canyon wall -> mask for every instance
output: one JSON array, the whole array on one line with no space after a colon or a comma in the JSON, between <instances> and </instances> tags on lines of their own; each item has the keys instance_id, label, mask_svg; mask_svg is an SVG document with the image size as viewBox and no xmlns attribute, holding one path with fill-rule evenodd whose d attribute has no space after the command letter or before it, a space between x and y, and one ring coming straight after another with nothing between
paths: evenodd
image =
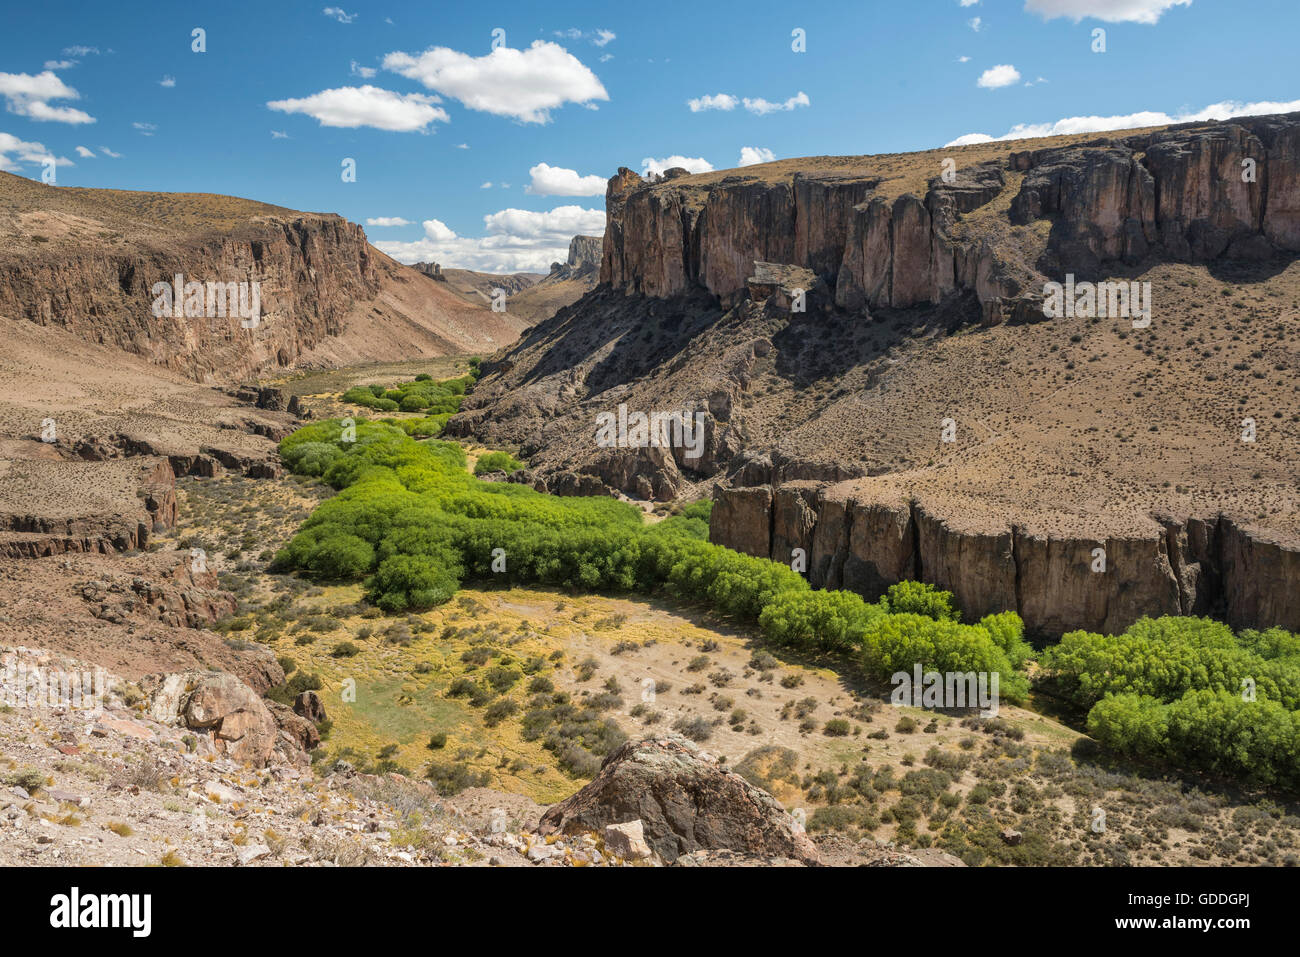
<instances>
[{"instance_id":1,"label":"canyon wall","mask_svg":"<svg viewBox=\"0 0 1300 957\"><path fill-rule=\"evenodd\" d=\"M1172 127L1154 132L1013 153L1006 159L959 168L954 182L945 183L937 171L923 195L892 195L880 176L832 170L773 175L739 173L701 184L700 178L673 174L651 184L625 168L609 181L601 282L631 294L669 298L702 286L727 306L742 298L755 261L797 265L814 271L834 287L836 305L850 310L934 304L955 293L974 291L986 322L1040 318L1042 272L1093 272L1109 260L1136 261L1150 255L1189 262L1221 257L1264 258L1278 251L1300 252L1300 117L1294 114ZM1001 227L1027 225L1050 220L1050 236L1036 263L1000 247ZM1009 188L1016 190L1008 209L964 221Z\"/></svg>"},{"instance_id":2,"label":"canyon wall","mask_svg":"<svg viewBox=\"0 0 1300 957\"><path fill-rule=\"evenodd\" d=\"M0 263L0 314L61 327L88 341L116 346L195 379L242 380L269 366L287 366L326 337L342 333L344 317L354 301L373 298L380 288L379 254L371 249L361 227L335 216L306 216L289 219L265 219L235 234L190 241L103 248L88 246L31 256L5 257ZM153 315L154 283L171 281L179 273L189 282L260 282L261 315L256 328L243 328L238 315L213 318L176 318Z\"/></svg>"},{"instance_id":3,"label":"canyon wall","mask_svg":"<svg viewBox=\"0 0 1300 957\"><path fill-rule=\"evenodd\" d=\"M1049 532L978 506L957 508L905 493L892 483L852 480L835 483L796 481L716 488L709 540L752 555L790 564L802 549L808 578L813 587L849 589L874 600L891 584L908 579L928 582L953 593L955 602L969 620L1004 610L1018 611L1032 636L1051 639L1075 628L1114 634L1144 615L1219 615L1235 627L1279 627L1300 631L1300 549L1278 536L1223 515L1200 516L1139 515L1135 529L1091 532L1083 521L1078 532ZM1098 549L1104 550L1104 567L1098 563Z\"/></svg>"}]
</instances>

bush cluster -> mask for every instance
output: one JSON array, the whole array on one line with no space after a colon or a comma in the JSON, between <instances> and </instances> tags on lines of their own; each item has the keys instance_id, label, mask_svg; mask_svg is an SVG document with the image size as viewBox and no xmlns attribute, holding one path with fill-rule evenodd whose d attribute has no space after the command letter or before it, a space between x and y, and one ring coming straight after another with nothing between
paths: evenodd
<instances>
[{"instance_id":1,"label":"bush cluster","mask_svg":"<svg viewBox=\"0 0 1300 957\"><path fill-rule=\"evenodd\" d=\"M1167 616L1155 619L1143 618L1119 635L1102 635L1079 631L1067 634L1041 657L1051 685L1076 705L1087 710L1088 732L1103 744L1127 756L1233 777L1250 784L1300 786L1300 636L1279 629L1232 631L1227 625L1205 618Z\"/></svg>"},{"instance_id":2,"label":"bush cluster","mask_svg":"<svg viewBox=\"0 0 1300 957\"><path fill-rule=\"evenodd\" d=\"M367 600L390 612L425 609L449 600L467 577L508 583L647 594L662 592L707 603L720 613L758 624L766 637L777 645L855 653L870 672L882 677L921 664L925 670L999 671L1003 697L1018 701L1028 689L1025 677L1014 673L1028 655L1018 616L1011 612L963 626L948 593L913 581L896 585L876 604L844 591L815 591L788 566L707 542L709 502L691 505L656 525L645 525L637 508L608 497L554 497L517 484L484 482L467 473L464 452L456 443L415 441L402 429L385 422L358 421L354 441L345 443L337 420L310 424L282 440L280 455L293 472L319 477L341 492L320 506L274 560L279 570L297 569L323 580L364 580Z\"/></svg>"}]
</instances>

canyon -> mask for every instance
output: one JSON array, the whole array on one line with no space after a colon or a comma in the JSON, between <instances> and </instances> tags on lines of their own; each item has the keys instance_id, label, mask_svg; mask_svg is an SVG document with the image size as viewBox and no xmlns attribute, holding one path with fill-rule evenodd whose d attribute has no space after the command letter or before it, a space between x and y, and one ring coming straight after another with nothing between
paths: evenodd
<instances>
[{"instance_id":1,"label":"canyon","mask_svg":"<svg viewBox=\"0 0 1300 957\"><path fill-rule=\"evenodd\" d=\"M617 494L657 501L713 495L713 541L788 563L801 548L814 586L851 588L873 598L892 582L916 577L951 590L966 615L1017 609L1033 634L1047 639L1076 628L1113 632L1143 614L1219 614L1238 627L1300 627L1300 445L1294 396L1300 322L1300 116L1286 115L872 157L818 157L694 175L671 169L651 183L624 167L609 182L599 287L483 364L486 374L447 432L519 448L534 467L516 479L562 494ZM704 415L705 448L690 459L685 448L606 449L592 441L598 417L619 407ZM1043 287L1069 278L1150 283L1153 327L1100 313L1047 319Z\"/></svg>"}]
</instances>

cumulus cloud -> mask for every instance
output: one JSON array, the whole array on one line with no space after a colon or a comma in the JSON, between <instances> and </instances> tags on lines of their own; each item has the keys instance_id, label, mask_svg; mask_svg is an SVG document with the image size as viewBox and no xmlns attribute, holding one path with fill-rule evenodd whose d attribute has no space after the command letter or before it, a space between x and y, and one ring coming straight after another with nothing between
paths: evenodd
<instances>
[{"instance_id":1,"label":"cumulus cloud","mask_svg":"<svg viewBox=\"0 0 1300 957\"><path fill-rule=\"evenodd\" d=\"M354 13L350 14L341 8L332 6L324 8L322 12L326 16L334 19L341 23L348 24L352 23L360 14Z\"/></svg>"},{"instance_id":2,"label":"cumulus cloud","mask_svg":"<svg viewBox=\"0 0 1300 957\"><path fill-rule=\"evenodd\" d=\"M780 103L771 102L761 98L750 99L746 98L742 101L746 110L757 115L765 115L769 113L783 111L791 111L800 106L810 106L810 99L804 92L800 91L794 96Z\"/></svg>"},{"instance_id":3,"label":"cumulus cloud","mask_svg":"<svg viewBox=\"0 0 1300 957\"><path fill-rule=\"evenodd\" d=\"M677 167L685 168L691 173L699 173L712 171L715 167L702 157L691 158L675 154L661 159L647 157L642 160L642 175L655 174L662 174L665 170Z\"/></svg>"},{"instance_id":4,"label":"cumulus cloud","mask_svg":"<svg viewBox=\"0 0 1300 957\"><path fill-rule=\"evenodd\" d=\"M111 158L121 158L122 154L115 152L109 148L101 145L100 150L102 154Z\"/></svg>"},{"instance_id":5,"label":"cumulus cloud","mask_svg":"<svg viewBox=\"0 0 1300 957\"><path fill-rule=\"evenodd\" d=\"M776 159L773 151L767 148L744 146L741 150L738 166L743 167L771 162Z\"/></svg>"},{"instance_id":6,"label":"cumulus cloud","mask_svg":"<svg viewBox=\"0 0 1300 957\"><path fill-rule=\"evenodd\" d=\"M449 122L447 111L433 104L441 102L439 97L413 93L404 95L370 85L325 90L304 98L293 98L267 102L268 108L285 113L301 113L317 119L324 127L356 128L364 126L397 132L423 131L433 122Z\"/></svg>"},{"instance_id":7,"label":"cumulus cloud","mask_svg":"<svg viewBox=\"0 0 1300 957\"><path fill-rule=\"evenodd\" d=\"M548 211L504 209L484 217L485 234L478 237L460 237L441 220L431 219L423 222L424 238L411 242L376 242L376 247L401 262L435 261L448 268L464 268L493 273L505 273L523 271L546 272L552 262L565 260L570 239L575 235L603 235L605 220L604 210L586 209L575 205L557 207Z\"/></svg>"},{"instance_id":8,"label":"cumulus cloud","mask_svg":"<svg viewBox=\"0 0 1300 957\"><path fill-rule=\"evenodd\" d=\"M554 43L538 40L525 50L500 47L479 58L444 47L432 48L418 55L394 51L382 60L385 69L421 83L427 88L455 99L470 109L513 118L522 122L543 124L550 121L550 111L571 102L595 107L595 100L609 100L608 93L592 71L562 47Z\"/></svg>"},{"instance_id":9,"label":"cumulus cloud","mask_svg":"<svg viewBox=\"0 0 1300 957\"><path fill-rule=\"evenodd\" d=\"M282 131L275 130L271 130L271 135L273 139L289 139L290 137L286 132Z\"/></svg>"},{"instance_id":10,"label":"cumulus cloud","mask_svg":"<svg viewBox=\"0 0 1300 957\"><path fill-rule=\"evenodd\" d=\"M977 16L968 21L968 26L975 32L980 32L982 25L982 18Z\"/></svg>"},{"instance_id":11,"label":"cumulus cloud","mask_svg":"<svg viewBox=\"0 0 1300 957\"><path fill-rule=\"evenodd\" d=\"M391 227L406 226L412 224L403 217L374 217L372 218L367 218L365 222L367 226L376 227Z\"/></svg>"},{"instance_id":12,"label":"cumulus cloud","mask_svg":"<svg viewBox=\"0 0 1300 957\"><path fill-rule=\"evenodd\" d=\"M580 175L573 169L553 167L545 163L540 163L529 169L531 183L525 188L526 192L538 195L571 196L596 196L605 194L606 179L598 175Z\"/></svg>"},{"instance_id":13,"label":"cumulus cloud","mask_svg":"<svg viewBox=\"0 0 1300 957\"><path fill-rule=\"evenodd\" d=\"M363 66L353 59L350 64L350 74L365 79L373 78L379 71L375 68Z\"/></svg>"},{"instance_id":14,"label":"cumulus cloud","mask_svg":"<svg viewBox=\"0 0 1300 957\"><path fill-rule=\"evenodd\" d=\"M1110 116L1080 116L1064 118L1050 123L1018 124L1005 134L996 137L981 133L970 133L949 142L944 146L956 146L987 142L1095 132L1106 132L1180 123L1230 119L1234 117L1262 115L1300 111L1300 100L1290 101L1262 101L1247 103L1223 101L1196 111L1173 114L1157 111L1142 111L1129 114Z\"/></svg>"},{"instance_id":15,"label":"cumulus cloud","mask_svg":"<svg viewBox=\"0 0 1300 957\"><path fill-rule=\"evenodd\" d=\"M176 86L176 82L175 78L169 75L165 75L159 82L159 85L165 88L172 88Z\"/></svg>"},{"instance_id":16,"label":"cumulus cloud","mask_svg":"<svg viewBox=\"0 0 1300 957\"><path fill-rule=\"evenodd\" d=\"M56 70L69 69L76 66L78 61L65 59L66 60L47 60L43 65L43 69L48 70Z\"/></svg>"},{"instance_id":17,"label":"cumulus cloud","mask_svg":"<svg viewBox=\"0 0 1300 957\"><path fill-rule=\"evenodd\" d=\"M698 112L712 110L731 111L740 103L737 97L724 93L719 93L691 99L687 101L690 112Z\"/></svg>"},{"instance_id":18,"label":"cumulus cloud","mask_svg":"<svg viewBox=\"0 0 1300 957\"><path fill-rule=\"evenodd\" d=\"M95 122L94 118L83 111L68 107L49 106L49 100L79 99L78 92L65 84L51 71L47 70L37 75L0 73L0 96L4 97L8 112L38 121L49 121L73 124L86 124Z\"/></svg>"},{"instance_id":19,"label":"cumulus cloud","mask_svg":"<svg viewBox=\"0 0 1300 957\"><path fill-rule=\"evenodd\" d=\"M42 164L53 158L57 166L74 165L71 160L61 157L54 157L42 143L24 141L11 134L0 132L0 171L17 172L26 164Z\"/></svg>"},{"instance_id":20,"label":"cumulus cloud","mask_svg":"<svg viewBox=\"0 0 1300 957\"><path fill-rule=\"evenodd\" d=\"M977 81L977 86L987 89L996 89L1012 85L1020 81L1021 75L1013 65L1001 64L984 71Z\"/></svg>"},{"instance_id":21,"label":"cumulus cloud","mask_svg":"<svg viewBox=\"0 0 1300 957\"><path fill-rule=\"evenodd\" d=\"M1193 0L1026 0L1025 7L1026 12L1038 13L1046 20L1062 17L1070 18L1076 23L1085 18L1092 18L1107 22L1131 22L1154 25L1166 11L1176 6L1190 6Z\"/></svg>"},{"instance_id":22,"label":"cumulus cloud","mask_svg":"<svg viewBox=\"0 0 1300 957\"><path fill-rule=\"evenodd\" d=\"M86 158L95 158L96 154L90 149L84 146L78 145L75 149L79 157Z\"/></svg>"}]
</instances>

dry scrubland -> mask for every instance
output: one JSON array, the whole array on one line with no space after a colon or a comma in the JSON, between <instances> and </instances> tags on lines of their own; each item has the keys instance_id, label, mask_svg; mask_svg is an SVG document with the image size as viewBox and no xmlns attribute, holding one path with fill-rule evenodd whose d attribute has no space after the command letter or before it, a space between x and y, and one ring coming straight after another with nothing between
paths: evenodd
<instances>
[{"instance_id":1,"label":"dry scrubland","mask_svg":"<svg viewBox=\"0 0 1300 957\"><path fill-rule=\"evenodd\" d=\"M1234 793L1212 783L1164 778L1105 761L1051 700L1036 696L1027 709L1004 705L996 720L965 713L940 714L889 704L887 688L862 679L853 662L835 656L811 657L767 647L753 635L699 607L662 601L518 588L468 588L438 610L393 617L360 604L360 586L321 586L262 571L271 555L327 489L295 477L271 481L234 478L182 482L177 537L186 545L200 542L219 559L221 582L240 596L239 612L219 625L231 645L260 644L274 650L295 688L319 684L330 717L315 765L323 771L341 759L362 770L400 770L419 778L435 768L434 783L447 793L482 786L545 804L567 796L591 778L611 740L675 728L773 793L787 808L804 815L830 861L851 861L858 840L895 841L904 847L945 849L972 864L1296 863L1300 848L1298 809L1265 796ZM314 399L364 381L397 381L411 370L394 368L299 380L290 387ZM580 712L547 749L544 695L568 693ZM1093 831L1097 807L1105 811L1105 832ZM355 703L342 700L346 681L355 682ZM647 678L656 685L653 700L642 700Z\"/></svg>"}]
</instances>

